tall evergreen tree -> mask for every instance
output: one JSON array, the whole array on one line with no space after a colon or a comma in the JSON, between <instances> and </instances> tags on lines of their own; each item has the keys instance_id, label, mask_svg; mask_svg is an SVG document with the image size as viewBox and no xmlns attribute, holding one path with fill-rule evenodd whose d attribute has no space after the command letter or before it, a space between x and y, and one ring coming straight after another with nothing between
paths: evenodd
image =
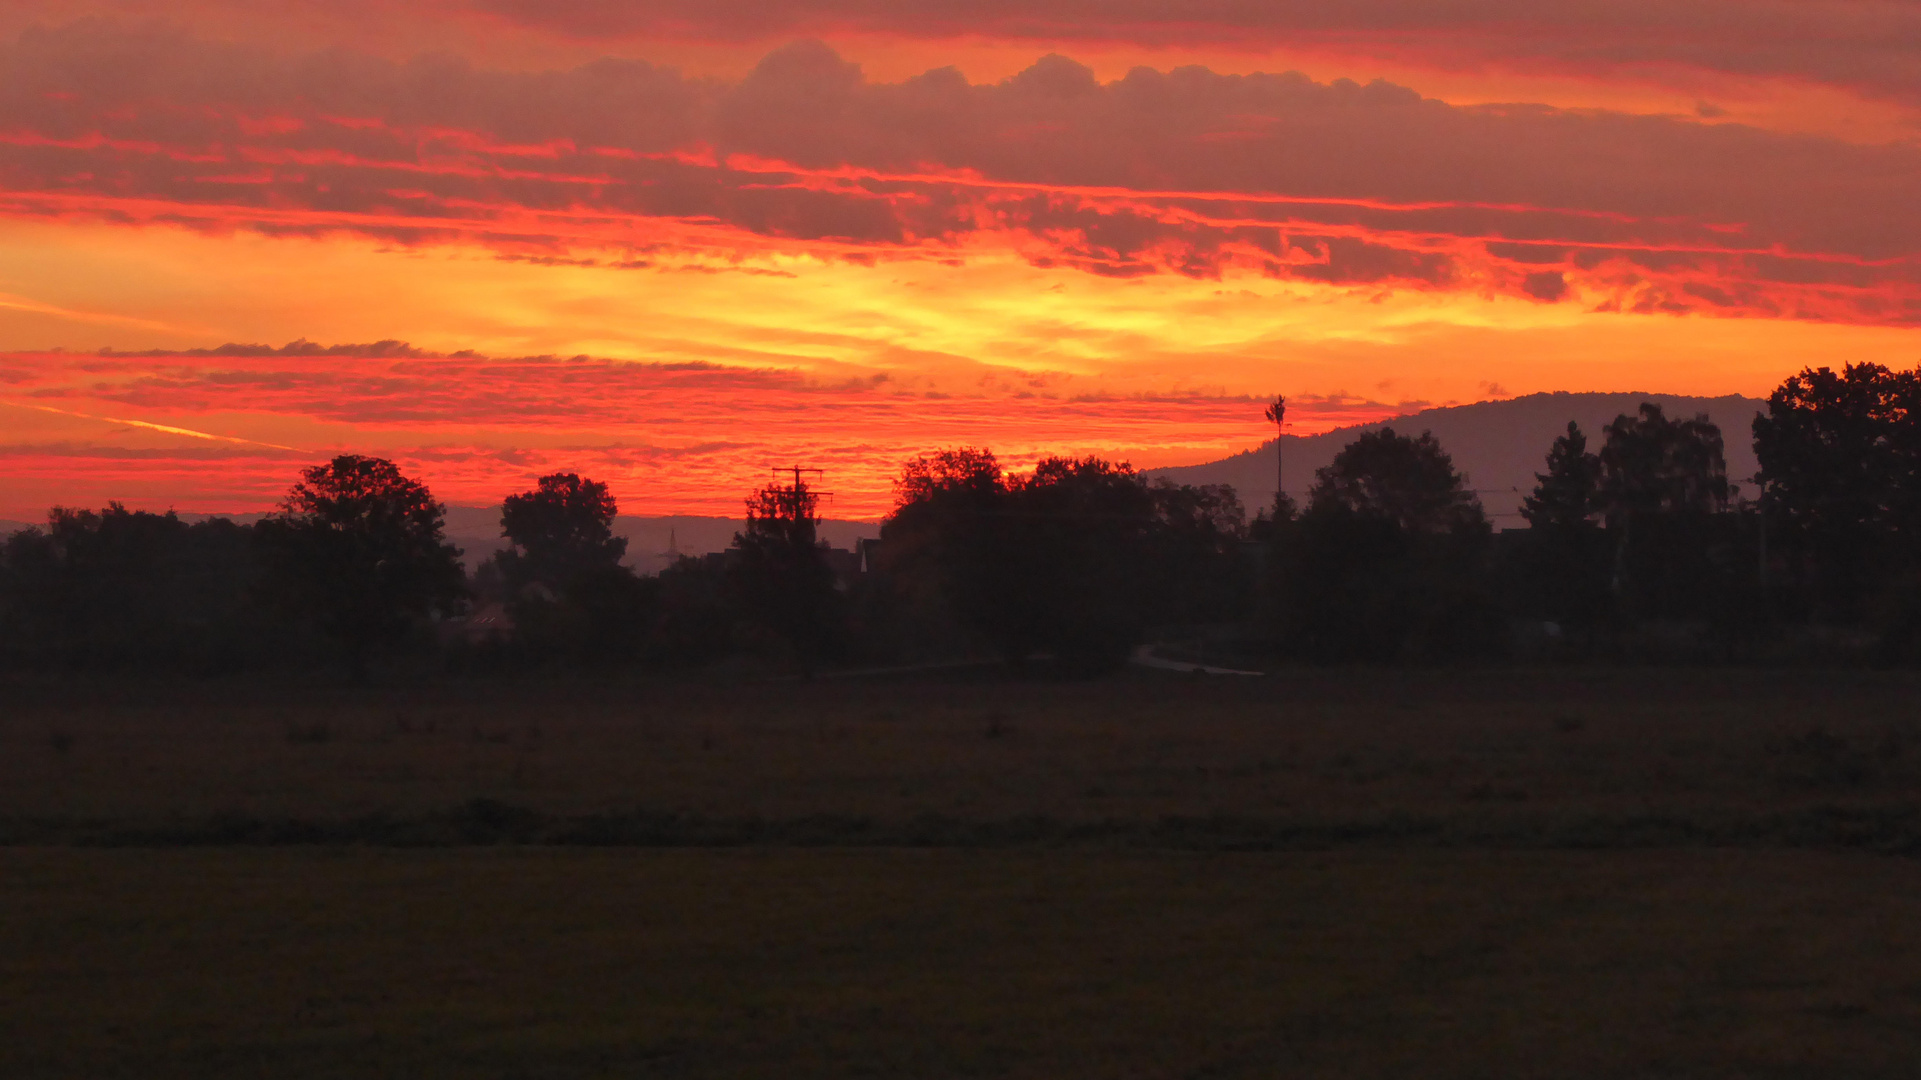
<instances>
[{"instance_id":1,"label":"tall evergreen tree","mask_svg":"<svg viewBox=\"0 0 1921 1080\"><path fill-rule=\"evenodd\" d=\"M1533 493L1524 499L1521 515L1536 529L1568 529L1588 524L1599 507L1600 459L1586 449L1588 441L1576 422L1570 421L1565 434L1554 441L1547 457L1547 472L1536 474L1538 483Z\"/></svg>"},{"instance_id":2,"label":"tall evergreen tree","mask_svg":"<svg viewBox=\"0 0 1921 1080\"><path fill-rule=\"evenodd\" d=\"M1523 501L1522 513L1532 529L1509 568L1518 578L1511 582L1529 613L1561 624L1587 630L1586 641L1592 648L1594 628L1603 621L1609 601L1609 556L1607 540L1593 518L1602 508L1600 493L1602 466L1598 456L1587 451L1587 438L1574 421L1569 423L1565 434L1554 441L1547 456L1547 472L1537 474L1536 490Z\"/></svg>"}]
</instances>

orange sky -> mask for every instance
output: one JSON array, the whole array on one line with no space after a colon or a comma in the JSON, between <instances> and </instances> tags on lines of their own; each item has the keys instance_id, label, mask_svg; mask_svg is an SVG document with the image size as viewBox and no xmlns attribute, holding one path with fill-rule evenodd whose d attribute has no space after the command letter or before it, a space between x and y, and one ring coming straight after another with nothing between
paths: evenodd
<instances>
[{"instance_id":1,"label":"orange sky","mask_svg":"<svg viewBox=\"0 0 1921 1080\"><path fill-rule=\"evenodd\" d=\"M731 3L443 0L411 5L107 1L10 5L0 25L0 518L32 519L51 503L264 510L304 464L344 449L394 455L451 502L485 505L559 467L609 480L627 513L730 513L775 464L823 467L840 517L884 513L888 478L917 449L974 442L1020 464L1049 452L1095 452L1149 466L1211 460L1264 438L1258 398L1287 392L1301 433L1435 404L1558 389L1760 394L1801 365L1921 361L1921 59L1878 43L1921 30L1921 5L1832 3L1466 4L1443 22L1411 0L1328 5L1241 2Z\"/></svg>"}]
</instances>

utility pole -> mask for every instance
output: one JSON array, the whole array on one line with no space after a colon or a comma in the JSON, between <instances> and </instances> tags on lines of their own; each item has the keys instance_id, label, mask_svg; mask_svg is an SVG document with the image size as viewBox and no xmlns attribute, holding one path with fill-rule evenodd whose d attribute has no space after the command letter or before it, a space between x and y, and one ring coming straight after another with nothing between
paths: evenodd
<instances>
[{"instance_id":1,"label":"utility pole","mask_svg":"<svg viewBox=\"0 0 1921 1080\"><path fill-rule=\"evenodd\" d=\"M795 466L775 467L772 471L776 477L786 474L792 474L792 491L797 498L804 493L814 495L817 499L824 498L832 499L834 492L811 490L805 484L802 474L812 474L819 478L824 477L824 471L820 469Z\"/></svg>"},{"instance_id":2,"label":"utility pole","mask_svg":"<svg viewBox=\"0 0 1921 1080\"><path fill-rule=\"evenodd\" d=\"M1277 470L1277 486L1274 503L1276 519L1278 520L1283 503L1285 491L1284 484L1284 472L1282 468L1282 449L1281 438L1286 410L1286 400L1284 396L1277 395L1273 403L1267 406L1264 414L1267 419L1275 424L1277 431L1276 448Z\"/></svg>"},{"instance_id":3,"label":"utility pole","mask_svg":"<svg viewBox=\"0 0 1921 1080\"><path fill-rule=\"evenodd\" d=\"M777 479L789 474L792 478L792 487L784 487L778 481L767 490L774 493L783 513L791 514L796 528L804 521L810 533L816 528L821 499L831 500L834 492L809 489L804 479L804 474L812 474L818 479L824 477L823 469L796 466L774 467L771 472Z\"/></svg>"}]
</instances>

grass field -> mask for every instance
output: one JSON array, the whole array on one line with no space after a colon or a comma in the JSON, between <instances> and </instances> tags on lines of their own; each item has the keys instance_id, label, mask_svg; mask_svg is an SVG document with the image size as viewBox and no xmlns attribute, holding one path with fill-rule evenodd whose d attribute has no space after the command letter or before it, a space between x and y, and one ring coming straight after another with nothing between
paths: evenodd
<instances>
[{"instance_id":1,"label":"grass field","mask_svg":"<svg viewBox=\"0 0 1921 1080\"><path fill-rule=\"evenodd\" d=\"M1921 1050L1921 865L1877 856L1768 852L1517 852L1157 853L994 851L586 851L578 849L318 850L277 848L242 851L7 851L0 956L0 1071L8 1077L721 1076L1912 1077Z\"/></svg>"},{"instance_id":2,"label":"grass field","mask_svg":"<svg viewBox=\"0 0 1921 1080\"><path fill-rule=\"evenodd\" d=\"M759 686L532 680L357 689L323 685L14 682L0 724L0 1077L604 1076L1598 1076L1889 1077L1914 1075L1921 1036L1921 679L1877 672L1603 671L1317 673L1257 680L1015 683L995 679Z\"/></svg>"},{"instance_id":3,"label":"grass field","mask_svg":"<svg viewBox=\"0 0 1921 1080\"><path fill-rule=\"evenodd\" d=\"M1317 846L1331 842L1518 842L1558 847L1699 841L1900 847L1921 843L1921 681L1908 674L1667 670L1321 673L1248 680L1123 679L1088 683L1022 683L999 680L730 686L637 682L471 682L379 689L264 684L16 685L0 727L0 839L135 842L319 839L430 842L505 839L619 842L1016 843L1069 840L1185 846Z\"/></svg>"}]
</instances>

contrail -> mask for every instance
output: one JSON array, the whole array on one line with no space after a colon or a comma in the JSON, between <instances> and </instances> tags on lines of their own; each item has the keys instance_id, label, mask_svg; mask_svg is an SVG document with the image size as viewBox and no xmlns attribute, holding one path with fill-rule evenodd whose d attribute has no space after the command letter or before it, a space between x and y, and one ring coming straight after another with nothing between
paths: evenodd
<instances>
[{"instance_id":1,"label":"contrail","mask_svg":"<svg viewBox=\"0 0 1921 1080\"><path fill-rule=\"evenodd\" d=\"M10 293L0 293L0 308L50 315L55 317L79 321L116 323L173 333L181 332L179 328L163 322L122 315L74 310Z\"/></svg>"},{"instance_id":2,"label":"contrail","mask_svg":"<svg viewBox=\"0 0 1921 1080\"><path fill-rule=\"evenodd\" d=\"M204 432L180 427L137 420L102 416L61 409L48 406L0 400L0 403L37 411L136 427L201 439L241 445L248 445L300 453L310 452L300 448Z\"/></svg>"}]
</instances>

